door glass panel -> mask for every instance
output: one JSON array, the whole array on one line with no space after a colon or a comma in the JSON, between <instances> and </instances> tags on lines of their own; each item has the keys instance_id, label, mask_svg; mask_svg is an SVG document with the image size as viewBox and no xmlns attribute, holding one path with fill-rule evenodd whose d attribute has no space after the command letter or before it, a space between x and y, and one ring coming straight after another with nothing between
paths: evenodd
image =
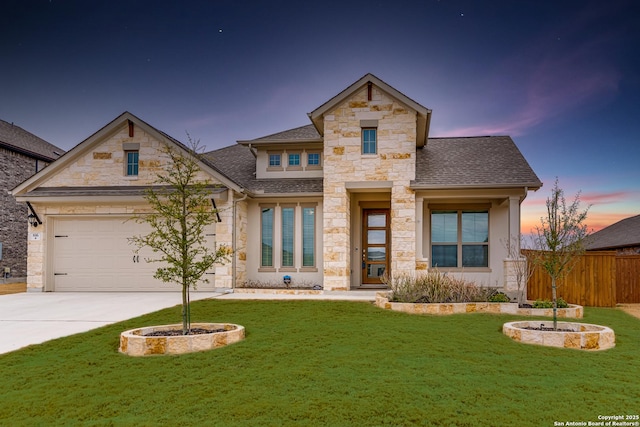
<instances>
[{"instance_id":1,"label":"door glass panel","mask_svg":"<svg viewBox=\"0 0 640 427\"><path fill-rule=\"evenodd\" d=\"M385 265L383 264L369 264L367 267L367 274L368 278L378 278L382 276L384 274L385 270Z\"/></svg>"},{"instance_id":2,"label":"door glass panel","mask_svg":"<svg viewBox=\"0 0 640 427\"><path fill-rule=\"evenodd\" d=\"M368 227L385 227L386 225L386 215L384 214L369 214L367 223Z\"/></svg>"},{"instance_id":3,"label":"door glass panel","mask_svg":"<svg viewBox=\"0 0 640 427\"><path fill-rule=\"evenodd\" d=\"M367 248L367 260L370 261L384 261L386 256L386 248L384 247L371 247Z\"/></svg>"},{"instance_id":4,"label":"door glass panel","mask_svg":"<svg viewBox=\"0 0 640 427\"><path fill-rule=\"evenodd\" d=\"M367 235L367 242L370 244L385 244L386 242L386 231L384 230L368 230Z\"/></svg>"}]
</instances>

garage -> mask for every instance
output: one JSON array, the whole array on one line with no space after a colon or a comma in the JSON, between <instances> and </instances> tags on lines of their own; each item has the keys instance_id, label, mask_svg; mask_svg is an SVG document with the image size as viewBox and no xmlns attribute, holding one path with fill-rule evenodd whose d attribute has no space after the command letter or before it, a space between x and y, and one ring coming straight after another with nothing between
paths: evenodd
<instances>
[{"instance_id":1,"label":"garage","mask_svg":"<svg viewBox=\"0 0 640 427\"><path fill-rule=\"evenodd\" d=\"M165 283L153 278L153 274L160 264L146 261L153 253L147 247L135 254L135 246L129 243L128 238L149 232L147 224L139 224L123 216L105 217L63 217L53 218L52 246L53 289L48 289L58 292L64 291L95 292L180 291L180 285ZM213 271L204 276L209 278L210 283L201 283L196 290L203 291L214 290ZM208 243L213 246L215 234L212 230L206 234L210 239Z\"/></svg>"}]
</instances>

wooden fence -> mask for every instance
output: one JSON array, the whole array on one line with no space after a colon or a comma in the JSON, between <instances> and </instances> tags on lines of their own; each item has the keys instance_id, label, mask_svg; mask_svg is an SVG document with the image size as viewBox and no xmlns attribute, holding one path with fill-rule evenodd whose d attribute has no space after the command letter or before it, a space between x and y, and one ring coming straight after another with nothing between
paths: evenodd
<instances>
[{"instance_id":1,"label":"wooden fence","mask_svg":"<svg viewBox=\"0 0 640 427\"><path fill-rule=\"evenodd\" d=\"M585 306L612 307L619 303L640 303L640 255L616 255L616 251L599 251L595 252L587 252L582 256L569 274L557 283L557 295L568 302ZM541 299L546 300L551 300L551 280L541 267L536 266L528 282L527 291L527 298L531 300ZM523 251L526 257L531 251Z\"/></svg>"}]
</instances>

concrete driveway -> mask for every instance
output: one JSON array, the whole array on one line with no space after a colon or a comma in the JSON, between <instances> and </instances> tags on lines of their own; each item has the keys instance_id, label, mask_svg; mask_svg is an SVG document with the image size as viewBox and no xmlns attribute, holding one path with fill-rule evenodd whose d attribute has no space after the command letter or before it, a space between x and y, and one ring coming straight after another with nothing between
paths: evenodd
<instances>
[{"instance_id":1,"label":"concrete driveway","mask_svg":"<svg viewBox=\"0 0 640 427\"><path fill-rule=\"evenodd\" d=\"M38 344L53 339L87 331L95 328L125 320L165 308L181 304L181 292L131 293L61 293L22 293L0 296L0 355L33 344ZM191 301L220 296L222 293L210 292L191 292ZM181 321L177 318L176 323Z\"/></svg>"}]
</instances>

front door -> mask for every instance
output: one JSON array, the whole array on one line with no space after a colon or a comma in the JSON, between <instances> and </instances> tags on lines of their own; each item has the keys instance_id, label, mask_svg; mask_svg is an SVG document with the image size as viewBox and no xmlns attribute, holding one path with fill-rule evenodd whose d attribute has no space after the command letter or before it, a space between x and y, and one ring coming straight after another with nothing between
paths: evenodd
<instances>
[{"instance_id":1,"label":"front door","mask_svg":"<svg viewBox=\"0 0 640 427\"><path fill-rule=\"evenodd\" d=\"M362 284L381 284L381 278L385 272L389 272L389 243L390 239L389 224L389 209L363 209L363 227L362 234L363 238L362 247Z\"/></svg>"}]
</instances>

